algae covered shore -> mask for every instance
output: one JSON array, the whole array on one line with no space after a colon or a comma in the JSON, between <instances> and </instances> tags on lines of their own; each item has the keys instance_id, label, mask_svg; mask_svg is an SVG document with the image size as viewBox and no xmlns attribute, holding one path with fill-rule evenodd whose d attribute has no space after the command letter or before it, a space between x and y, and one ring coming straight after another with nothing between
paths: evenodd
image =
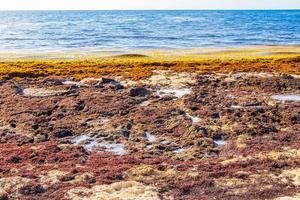
<instances>
[{"instance_id":1,"label":"algae covered shore","mask_svg":"<svg viewBox=\"0 0 300 200\"><path fill-rule=\"evenodd\" d=\"M0 199L129 199L153 200L162 199L299 199L300 193L300 55L299 47L269 47L262 49L236 49L212 51L171 52L137 53L69 58L40 56L1 56L0 70Z\"/></svg>"}]
</instances>

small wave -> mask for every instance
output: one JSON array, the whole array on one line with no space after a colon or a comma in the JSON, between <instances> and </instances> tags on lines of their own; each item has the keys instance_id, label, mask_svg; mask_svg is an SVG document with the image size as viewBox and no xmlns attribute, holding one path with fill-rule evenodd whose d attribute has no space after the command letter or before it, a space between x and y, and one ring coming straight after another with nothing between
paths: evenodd
<instances>
[{"instance_id":1,"label":"small wave","mask_svg":"<svg viewBox=\"0 0 300 200\"><path fill-rule=\"evenodd\" d=\"M141 54L122 54L118 55L112 57L119 58L142 58L149 57L149 56Z\"/></svg>"}]
</instances>

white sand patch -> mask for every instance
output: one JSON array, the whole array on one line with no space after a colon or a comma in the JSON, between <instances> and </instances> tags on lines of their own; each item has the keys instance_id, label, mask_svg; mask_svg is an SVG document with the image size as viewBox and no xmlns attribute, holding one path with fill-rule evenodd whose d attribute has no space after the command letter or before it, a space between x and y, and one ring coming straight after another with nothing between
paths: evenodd
<instances>
[{"instance_id":1,"label":"white sand patch","mask_svg":"<svg viewBox=\"0 0 300 200\"><path fill-rule=\"evenodd\" d=\"M85 78L80 81L76 81L68 80L63 81L63 84L68 85L75 85L79 87L87 86L96 85L94 84L102 81L102 78L96 78L88 77L90 78Z\"/></svg>"},{"instance_id":2,"label":"white sand patch","mask_svg":"<svg viewBox=\"0 0 300 200\"><path fill-rule=\"evenodd\" d=\"M161 87L175 89L187 87L196 84L196 74L194 73L186 73L184 72L180 73L176 73L168 71L156 70L158 71L154 71L155 74L148 78L149 79L139 81L135 81L128 79L122 79L122 77L115 77L116 80L121 84L126 87L134 87L138 85L145 85L155 87Z\"/></svg>"},{"instance_id":3,"label":"white sand patch","mask_svg":"<svg viewBox=\"0 0 300 200\"><path fill-rule=\"evenodd\" d=\"M93 151L99 149L104 148L104 151L111 152L117 155L122 155L126 154L126 152L123 144L110 142L104 141L99 141L102 139L97 140L87 135L81 135L79 136L74 138L72 141L75 145L80 145L85 149L88 151Z\"/></svg>"},{"instance_id":4,"label":"white sand patch","mask_svg":"<svg viewBox=\"0 0 300 200\"><path fill-rule=\"evenodd\" d=\"M83 84L79 81L73 81L68 80L61 82L65 85L75 85L79 87L82 86L88 86L84 84Z\"/></svg>"},{"instance_id":5,"label":"white sand patch","mask_svg":"<svg viewBox=\"0 0 300 200\"><path fill-rule=\"evenodd\" d=\"M150 77L149 79L145 80L144 80L141 82L147 85L160 87L177 88L183 88L190 85L196 84L196 74L192 73L172 73L165 71L155 71L155 74Z\"/></svg>"},{"instance_id":6,"label":"white sand patch","mask_svg":"<svg viewBox=\"0 0 300 200\"><path fill-rule=\"evenodd\" d=\"M187 95L191 93L191 89L187 88L184 88L180 89L161 89L157 91L157 95L161 97L168 96L173 96L179 98L185 96L183 95Z\"/></svg>"},{"instance_id":7,"label":"white sand patch","mask_svg":"<svg viewBox=\"0 0 300 200\"><path fill-rule=\"evenodd\" d=\"M23 90L23 94L24 96L33 97L42 97L55 96L64 94L68 91L66 90L58 90L43 88L27 88Z\"/></svg>"},{"instance_id":8,"label":"white sand patch","mask_svg":"<svg viewBox=\"0 0 300 200\"><path fill-rule=\"evenodd\" d=\"M300 101L300 95L274 95L273 94L272 99L279 101Z\"/></svg>"}]
</instances>

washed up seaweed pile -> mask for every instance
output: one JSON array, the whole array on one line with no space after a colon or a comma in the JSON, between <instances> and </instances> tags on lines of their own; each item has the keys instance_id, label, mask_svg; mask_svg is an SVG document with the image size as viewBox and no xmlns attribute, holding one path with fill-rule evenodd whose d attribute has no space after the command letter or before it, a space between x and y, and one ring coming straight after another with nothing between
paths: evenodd
<instances>
[{"instance_id":1,"label":"washed up seaweed pile","mask_svg":"<svg viewBox=\"0 0 300 200\"><path fill-rule=\"evenodd\" d=\"M149 58L119 58L111 62L87 61L14 61L1 63L0 104L0 199L126 199L274 199L279 200L300 198L300 65L298 57L289 58L220 60L174 61L154 61Z\"/></svg>"}]
</instances>

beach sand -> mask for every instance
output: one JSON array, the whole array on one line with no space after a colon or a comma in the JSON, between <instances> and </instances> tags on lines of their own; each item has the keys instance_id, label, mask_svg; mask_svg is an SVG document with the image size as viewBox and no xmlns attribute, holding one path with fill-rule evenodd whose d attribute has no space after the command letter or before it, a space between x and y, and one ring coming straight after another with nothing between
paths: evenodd
<instances>
[{"instance_id":1,"label":"beach sand","mask_svg":"<svg viewBox=\"0 0 300 200\"><path fill-rule=\"evenodd\" d=\"M300 47L295 46L277 47L271 47L179 50L175 51L149 51L93 54L77 53L66 54L44 53L1 53L0 68L0 199L154 199L298 199L300 191Z\"/></svg>"}]
</instances>

